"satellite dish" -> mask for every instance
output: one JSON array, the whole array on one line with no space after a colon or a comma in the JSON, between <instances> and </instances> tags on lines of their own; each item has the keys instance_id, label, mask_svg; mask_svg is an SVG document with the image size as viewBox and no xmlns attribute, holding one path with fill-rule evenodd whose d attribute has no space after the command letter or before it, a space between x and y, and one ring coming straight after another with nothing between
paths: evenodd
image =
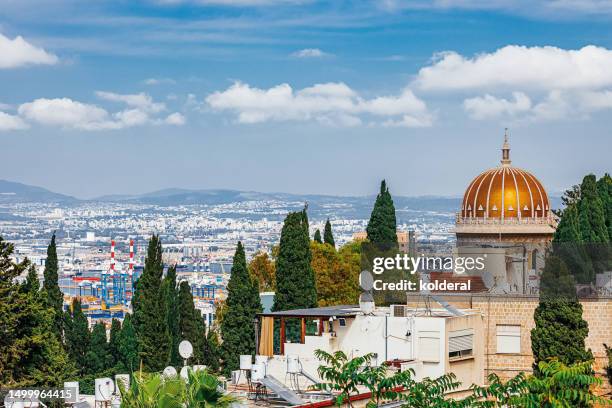
<instances>
[{"instance_id":1,"label":"satellite dish","mask_svg":"<svg viewBox=\"0 0 612 408\"><path fill-rule=\"evenodd\" d=\"M188 377L188 372L190 368L189 366L184 366L183 368L182 366L180 373L180 377L186 381L188 381L189 375Z\"/></svg>"},{"instance_id":2,"label":"satellite dish","mask_svg":"<svg viewBox=\"0 0 612 408\"><path fill-rule=\"evenodd\" d=\"M163 371L163 376L167 378L174 377L178 376L176 375L178 374L176 369L172 366L167 366Z\"/></svg>"},{"instance_id":3,"label":"satellite dish","mask_svg":"<svg viewBox=\"0 0 612 408\"><path fill-rule=\"evenodd\" d=\"M366 270L364 270L360 273L359 278L359 284L363 291L369 291L373 289L373 278L370 272Z\"/></svg>"},{"instance_id":4,"label":"satellite dish","mask_svg":"<svg viewBox=\"0 0 612 408\"><path fill-rule=\"evenodd\" d=\"M185 340L183 340L179 345L179 353L182 358L187 359L191 357L193 353L193 349L192 345L189 341Z\"/></svg>"}]
</instances>

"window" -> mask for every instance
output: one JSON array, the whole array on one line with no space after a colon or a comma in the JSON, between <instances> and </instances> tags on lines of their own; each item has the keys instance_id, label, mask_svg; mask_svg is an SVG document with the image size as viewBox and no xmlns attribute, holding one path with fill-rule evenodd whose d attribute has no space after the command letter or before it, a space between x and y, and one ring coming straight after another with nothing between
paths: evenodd
<instances>
[{"instance_id":1,"label":"window","mask_svg":"<svg viewBox=\"0 0 612 408\"><path fill-rule=\"evenodd\" d=\"M449 358L458 358L472 356L473 354L473 329L464 329L466 330L461 330L449 332Z\"/></svg>"},{"instance_id":2,"label":"window","mask_svg":"<svg viewBox=\"0 0 612 408\"><path fill-rule=\"evenodd\" d=\"M536 270L537 270L537 264L538 250L536 249L534 249L531 254L531 269Z\"/></svg>"},{"instance_id":3,"label":"window","mask_svg":"<svg viewBox=\"0 0 612 408\"><path fill-rule=\"evenodd\" d=\"M440 345L439 332L422 332L419 336L418 350L419 354L419 359L425 362L440 362Z\"/></svg>"},{"instance_id":4,"label":"window","mask_svg":"<svg viewBox=\"0 0 612 408\"><path fill-rule=\"evenodd\" d=\"M496 335L497 339L497 353L514 354L520 353L521 348L520 325L497 325L497 331Z\"/></svg>"}]
</instances>

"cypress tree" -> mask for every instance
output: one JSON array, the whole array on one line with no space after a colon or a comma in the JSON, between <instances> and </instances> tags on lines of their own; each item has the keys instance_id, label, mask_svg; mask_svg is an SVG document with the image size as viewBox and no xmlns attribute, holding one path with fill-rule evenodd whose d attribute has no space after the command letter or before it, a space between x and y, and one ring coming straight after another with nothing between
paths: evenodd
<instances>
[{"instance_id":1,"label":"cypress tree","mask_svg":"<svg viewBox=\"0 0 612 408\"><path fill-rule=\"evenodd\" d=\"M95 376L102 373L109 368L109 363L110 363L108 346L106 334L106 329L104 323L98 322L93 327L91 334L91 339L88 352L87 353L87 363L88 373Z\"/></svg>"},{"instance_id":2,"label":"cypress tree","mask_svg":"<svg viewBox=\"0 0 612 408\"><path fill-rule=\"evenodd\" d=\"M606 226L608 231L609 242L612 242L612 177L607 173L597 181L597 186L598 192L602 201L604 208L606 222Z\"/></svg>"},{"instance_id":3,"label":"cypress tree","mask_svg":"<svg viewBox=\"0 0 612 408\"><path fill-rule=\"evenodd\" d=\"M321 236L320 230L318 229L316 229L314 236L314 241L321 244L323 243Z\"/></svg>"},{"instance_id":4,"label":"cypress tree","mask_svg":"<svg viewBox=\"0 0 612 408\"><path fill-rule=\"evenodd\" d=\"M204 356L204 363L210 371L214 372L218 372L220 368L220 348L218 335L216 330L210 327L206 339L206 348Z\"/></svg>"},{"instance_id":5,"label":"cypress tree","mask_svg":"<svg viewBox=\"0 0 612 408\"><path fill-rule=\"evenodd\" d=\"M110 337L108 345L108 350L110 358L110 367L116 367L120 364L121 358L120 351L121 329L121 322L117 319L113 318L112 320L110 332Z\"/></svg>"},{"instance_id":6,"label":"cypress tree","mask_svg":"<svg viewBox=\"0 0 612 408\"><path fill-rule=\"evenodd\" d=\"M43 289L45 293L48 304L55 312L54 321L55 322L54 326L56 335L60 340L62 337L62 322L64 314L63 311L63 295L59 287L58 280L58 262L56 244L56 237L54 232L47 250L47 255L44 272L44 276Z\"/></svg>"},{"instance_id":7,"label":"cypress tree","mask_svg":"<svg viewBox=\"0 0 612 408\"><path fill-rule=\"evenodd\" d=\"M579 205L579 226L582 243L608 243L609 239L605 216L606 216L605 208L597 188L597 183L595 175L591 174L584 177L580 189L581 193L581 197Z\"/></svg>"},{"instance_id":8,"label":"cypress tree","mask_svg":"<svg viewBox=\"0 0 612 408\"><path fill-rule=\"evenodd\" d=\"M262 309L259 297L258 285L251 278L247 269L245 253L242 244L239 240L234 256L230 279L227 288L227 298L225 302L226 310L221 323L222 341L222 353L224 364L224 372L227 376L234 370L239 369L239 356L246 354L255 354L254 318Z\"/></svg>"},{"instance_id":9,"label":"cypress tree","mask_svg":"<svg viewBox=\"0 0 612 408\"><path fill-rule=\"evenodd\" d=\"M180 342L178 301L178 295L176 279L176 265L169 267L163 282L163 289L167 310L166 312L168 328L171 339L170 365L177 367L182 365L182 360L178 352L178 345Z\"/></svg>"},{"instance_id":10,"label":"cypress tree","mask_svg":"<svg viewBox=\"0 0 612 408\"><path fill-rule=\"evenodd\" d=\"M139 361L138 350L138 344L134 327L132 323L132 315L126 314L122 325L119 342L120 367L126 369L130 372L135 372L138 368Z\"/></svg>"},{"instance_id":11,"label":"cypress tree","mask_svg":"<svg viewBox=\"0 0 612 408\"><path fill-rule=\"evenodd\" d=\"M531 332L532 350L534 357L534 370L537 374L537 367L539 362L555 358L567 365L587 361L593 358L591 351L585 348L585 340L588 335L588 324L582 317L582 306L576 297L575 283L562 259L556 256L548 256L542 275L541 282L540 302L534 313L535 328Z\"/></svg>"},{"instance_id":12,"label":"cypress tree","mask_svg":"<svg viewBox=\"0 0 612 408\"><path fill-rule=\"evenodd\" d=\"M78 371L80 375L84 375L88 372L87 359L87 354L90 348L90 334L87 319L82 310L81 301L77 298L73 298L72 311L67 311L66 316L65 341L66 349L70 357L75 363Z\"/></svg>"},{"instance_id":13,"label":"cypress tree","mask_svg":"<svg viewBox=\"0 0 612 408\"><path fill-rule=\"evenodd\" d=\"M40 287L40 283L37 274L36 268L33 264L28 268L28 272L26 277L26 281L24 282L22 287L25 292L32 293L38 293Z\"/></svg>"},{"instance_id":14,"label":"cypress tree","mask_svg":"<svg viewBox=\"0 0 612 408\"><path fill-rule=\"evenodd\" d=\"M377 197L366 229L368 240L374 244L397 246L397 232L395 208L390 192L385 180L382 180L379 193Z\"/></svg>"},{"instance_id":15,"label":"cypress tree","mask_svg":"<svg viewBox=\"0 0 612 408\"><path fill-rule=\"evenodd\" d=\"M328 244L335 248L335 243L334 238L332 232L331 224L329 220L330 219L327 219L324 230L324 243Z\"/></svg>"},{"instance_id":16,"label":"cypress tree","mask_svg":"<svg viewBox=\"0 0 612 408\"><path fill-rule=\"evenodd\" d=\"M160 371L168 365L170 358L170 349L171 341L166 313L166 300L162 292L162 277L163 273L162 250L161 242L158 235L153 235L149 242L145 265L142 275L137 281L135 293L132 302L134 317L133 323L138 341L139 357L142 361L144 368L151 371Z\"/></svg>"},{"instance_id":17,"label":"cypress tree","mask_svg":"<svg viewBox=\"0 0 612 408\"><path fill-rule=\"evenodd\" d=\"M23 290L23 286L15 282L15 278L22 274L28 267L30 261L15 263L12 258L14 246L0 238L0 325L2 332L0 339L0 384L6 386L13 385L45 387L58 387L74 375L74 366L66 354L54 330L54 311L47 304L46 298L42 292Z\"/></svg>"},{"instance_id":18,"label":"cypress tree","mask_svg":"<svg viewBox=\"0 0 612 408\"><path fill-rule=\"evenodd\" d=\"M285 219L280 238L279 252L276 263L276 292L274 300L273 311L288 310L302 308L311 308L317 306L317 297L314 274L311 264L312 257L310 247L310 241L308 231L306 208L300 212L290 212Z\"/></svg>"},{"instance_id":19,"label":"cypress tree","mask_svg":"<svg viewBox=\"0 0 612 408\"><path fill-rule=\"evenodd\" d=\"M186 340L192 344L194 350L192 360L199 364L203 361L204 347L202 340L205 336L205 328L202 327L203 323L202 319L201 312L195 308L190 286L187 281L182 281L179 286L178 299L178 318L179 316L178 329L179 337L181 341Z\"/></svg>"}]
</instances>

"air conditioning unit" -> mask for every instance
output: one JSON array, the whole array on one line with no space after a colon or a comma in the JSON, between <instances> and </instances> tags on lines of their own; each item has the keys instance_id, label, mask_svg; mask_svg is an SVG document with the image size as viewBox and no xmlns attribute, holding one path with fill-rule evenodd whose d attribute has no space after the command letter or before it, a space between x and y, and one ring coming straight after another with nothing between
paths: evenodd
<instances>
[{"instance_id":1,"label":"air conditioning unit","mask_svg":"<svg viewBox=\"0 0 612 408\"><path fill-rule=\"evenodd\" d=\"M407 306L405 305L391 305L391 312L393 317L406 317L407 315Z\"/></svg>"}]
</instances>

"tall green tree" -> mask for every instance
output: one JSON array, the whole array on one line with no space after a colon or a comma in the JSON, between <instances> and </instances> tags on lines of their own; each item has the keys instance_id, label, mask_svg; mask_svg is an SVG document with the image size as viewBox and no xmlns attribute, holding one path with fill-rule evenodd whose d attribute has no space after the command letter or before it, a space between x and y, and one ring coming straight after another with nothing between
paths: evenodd
<instances>
[{"instance_id":1,"label":"tall green tree","mask_svg":"<svg viewBox=\"0 0 612 408\"><path fill-rule=\"evenodd\" d=\"M204 356L204 364L213 372L218 372L220 368L221 353L219 339L217 331L214 327L210 327L208 331L206 341L206 348Z\"/></svg>"},{"instance_id":2,"label":"tall green tree","mask_svg":"<svg viewBox=\"0 0 612 408\"><path fill-rule=\"evenodd\" d=\"M134 372L138 370L139 359L138 350L138 344L134 327L132 321L132 314L126 314L122 325L119 342L120 367L125 369L130 372Z\"/></svg>"},{"instance_id":3,"label":"tall green tree","mask_svg":"<svg viewBox=\"0 0 612 408\"><path fill-rule=\"evenodd\" d=\"M584 177L580 188L581 194L581 198L579 204L579 226L582 243L609 243L609 238L606 223L606 213L605 208L597 188L597 181L595 175L591 174Z\"/></svg>"},{"instance_id":4,"label":"tall green tree","mask_svg":"<svg viewBox=\"0 0 612 408\"><path fill-rule=\"evenodd\" d=\"M385 180L382 180L379 193L377 197L366 229L367 233L367 237L369 241L375 244L397 246L397 224L394 204L388 187Z\"/></svg>"},{"instance_id":5,"label":"tall green tree","mask_svg":"<svg viewBox=\"0 0 612 408\"><path fill-rule=\"evenodd\" d=\"M102 373L109 368L110 361L106 331L105 323L99 322L92 327L91 338L88 352L87 353L87 364L88 372L93 375L97 375Z\"/></svg>"},{"instance_id":6,"label":"tall green tree","mask_svg":"<svg viewBox=\"0 0 612 408\"><path fill-rule=\"evenodd\" d=\"M597 188L604 207L605 216L606 220L606 225L608 232L609 242L612 242L612 177L607 173L597 181Z\"/></svg>"},{"instance_id":7,"label":"tall green tree","mask_svg":"<svg viewBox=\"0 0 612 408\"><path fill-rule=\"evenodd\" d=\"M121 358L120 350L121 332L121 322L117 319L113 318L112 320L109 339L108 347L109 359L110 360L109 367L116 367L120 364Z\"/></svg>"},{"instance_id":8,"label":"tall green tree","mask_svg":"<svg viewBox=\"0 0 612 408\"><path fill-rule=\"evenodd\" d=\"M90 348L90 343L91 337L86 316L83 312L81 303L78 298L74 298L72 305L70 310L66 312L65 329L65 347L70 357L75 363L78 371L80 375L85 375L88 371L87 358L87 354Z\"/></svg>"},{"instance_id":9,"label":"tall green tree","mask_svg":"<svg viewBox=\"0 0 612 408\"><path fill-rule=\"evenodd\" d=\"M162 286L167 308L166 312L168 328L171 339L170 365L177 367L182 365L182 360L178 352L178 344L181 342L179 328L179 313L178 306L179 296L177 288L176 275L176 265L169 267L163 281Z\"/></svg>"},{"instance_id":10,"label":"tall green tree","mask_svg":"<svg viewBox=\"0 0 612 408\"><path fill-rule=\"evenodd\" d=\"M328 218L325 225L324 232L324 243L330 245L335 248L335 241L333 236L331 224L329 218Z\"/></svg>"},{"instance_id":11,"label":"tall green tree","mask_svg":"<svg viewBox=\"0 0 612 408\"><path fill-rule=\"evenodd\" d=\"M47 256L45 264L44 274L43 291L45 292L48 305L55 311L54 320L54 327L57 337L61 339L63 334L63 330L62 323L64 314L63 311L63 295L59 287L58 278L58 261L56 243L56 235L54 233L48 246L47 251Z\"/></svg>"},{"instance_id":12,"label":"tall green tree","mask_svg":"<svg viewBox=\"0 0 612 408\"><path fill-rule=\"evenodd\" d=\"M323 243L320 230L318 229L316 229L313 240L318 243L322 244Z\"/></svg>"},{"instance_id":13,"label":"tall green tree","mask_svg":"<svg viewBox=\"0 0 612 408\"><path fill-rule=\"evenodd\" d=\"M2 335L0 337L0 383L4 386L23 386L54 387L59 386L74 375L74 366L66 354L55 331L54 310L49 307L44 293L36 291L24 291L22 285L16 283L15 278L22 274L29 266L28 259L16 264L12 258L14 246L0 238L0 326Z\"/></svg>"},{"instance_id":14,"label":"tall green tree","mask_svg":"<svg viewBox=\"0 0 612 408\"><path fill-rule=\"evenodd\" d=\"M262 310L257 283L251 279L247 267L243 244L239 241L234 255L230 279L227 288L228 295L225 303L226 309L221 323L222 343L222 356L224 363L224 371L226 375L239 368L239 356L246 354L255 354L255 347L254 320L257 314Z\"/></svg>"},{"instance_id":15,"label":"tall green tree","mask_svg":"<svg viewBox=\"0 0 612 408\"><path fill-rule=\"evenodd\" d=\"M167 366L170 360L171 340L166 313L166 299L162 291L162 278L163 272L162 249L161 241L158 235L153 235L149 241L145 266L141 277L137 280L135 292L132 302L133 310L133 321L139 348L139 357L142 361L144 368L151 371L160 371Z\"/></svg>"},{"instance_id":16,"label":"tall green tree","mask_svg":"<svg viewBox=\"0 0 612 408\"><path fill-rule=\"evenodd\" d=\"M206 334L203 326L203 322L201 312L195 308L190 286L187 281L182 281L179 286L178 299L178 315L179 319L178 326L179 337L181 341L186 340L192 344L194 350L192 360L199 364L202 363L205 350L205 345L202 339L205 339Z\"/></svg>"},{"instance_id":17,"label":"tall green tree","mask_svg":"<svg viewBox=\"0 0 612 408\"><path fill-rule=\"evenodd\" d=\"M35 265L29 265L28 271L25 282L24 282L22 287L25 292L33 293L37 293L40 289L40 282L39 282Z\"/></svg>"},{"instance_id":18,"label":"tall green tree","mask_svg":"<svg viewBox=\"0 0 612 408\"><path fill-rule=\"evenodd\" d=\"M589 331L588 324L582 317L583 308L576 295L575 283L565 263L558 256L548 256L541 278L541 285L540 302L534 313L535 328L531 332L532 351L534 358L534 373L538 370L539 363L554 358L567 365L589 361L593 358L591 350L586 348L585 341Z\"/></svg>"},{"instance_id":19,"label":"tall green tree","mask_svg":"<svg viewBox=\"0 0 612 408\"><path fill-rule=\"evenodd\" d=\"M286 216L281 233L278 257L276 261L276 292L274 300L273 311L317 307L317 295L314 274L311 264L312 257L308 229L308 220L305 209L299 212L291 212Z\"/></svg>"}]
</instances>

